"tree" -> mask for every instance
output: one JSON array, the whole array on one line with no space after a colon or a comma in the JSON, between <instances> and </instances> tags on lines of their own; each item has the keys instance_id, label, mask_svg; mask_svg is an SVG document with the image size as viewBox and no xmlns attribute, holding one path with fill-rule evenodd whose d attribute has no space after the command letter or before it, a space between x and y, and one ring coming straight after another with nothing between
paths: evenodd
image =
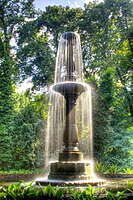
<instances>
[{"instance_id":1,"label":"tree","mask_svg":"<svg viewBox=\"0 0 133 200\"><path fill-rule=\"evenodd\" d=\"M41 95L37 95L31 98L31 94L29 93L32 91L27 90L25 93L20 95L19 98L19 102L21 102L18 107L13 123L12 136L12 162L11 169L17 169L15 170L25 169L32 170L30 169L42 168L44 167L45 153L45 131L47 123L46 122L47 118L48 104L48 95L46 94Z\"/></svg>"},{"instance_id":2,"label":"tree","mask_svg":"<svg viewBox=\"0 0 133 200\"><path fill-rule=\"evenodd\" d=\"M107 0L103 3L97 4L89 4L85 6L83 21L83 25L81 21L80 27L81 31L84 31L83 38L83 46L84 66L85 64L84 70L86 78L90 77L90 81L93 79L95 82L96 88L101 76L104 71L109 65L116 70L115 79L120 80L123 82L125 94L128 104L131 117L132 115L132 108L131 95L127 88L127 84L130 89L131 85L131 81L130 76L131 78L132 64L132 55L131 44L132 38L131 34L132 14L132 9L133 3L128 0L116 1L118 0L113 0L109 1Z\"/></svg>"},{"instance_id":3,"label":"tree","mask_svg":"<svg viewBox=\"0 0 133 200\"><path fill-rule=\"evenodd\" d=\"M82 34L83 42L82 41L84 64L84 68L85 80L89 83L93 85L98 96L97 106L93 106L94 114L94 141L95 151L97 159L110 163L116 163L117 160L122 166L122 158L123 160L123 165L128 161L123 159L128 157L131 162L132 159L129 155L128 151L131 151L131 142L132 132L131 128L132 106L132 97L131 86L132 82L131 78L132 66L132 36L131 31L132 17L132 8L133 4L131 1L125 0L120 1L114 0L109 1L107 0L100 4L92 3L85 5L84 15L79 27ZM113 75L111 83L107 72L109 68L112 69L109 73ZM122 147L125 143L130 149ZM113 92L110 91L113 82Z\"/></svg>"},{"instance_id":4,"label":"tree","mask_svg":"<svg viewBox=\"0 0 133 200\"><path fill-rule=\"evenodd\" d=\"M11 133L12 129L12 123L14 111L14 101L13 96L14 90L14 86L16 82L18 69L17 69L15 61L15 56L13 53L13 48L11 44L12 38L16 38L17 34L16 29L17 31L17 27L21 24L24 23L27 18L31 18L33 17L35 13L33 10L33 2L32 0L28 1L4 0L0 0L0 55L0 144L1 142L0 149L1 153L0 156L0 168L5 169L9 169L11 166L12 155L11 151L12 147L12 137Z\"/></svg>"},{"instance_id":5,"label":"tree","mask_svg":"<svg viewBox=\"0 0 133 200\"><path fill-rule=\"evenodd\" d=\"M6 116L6 110L9 114L10 112L9 108L11 108L11 105L8 105L11 103L10 99L12 92L13 85L16 81L17 73L18 71L15 62L15 57L12 52L13 48L11 45L11 40L16 37L17 31L17 27L21 24L25 22L26 18L30 18L34 16L35 13L33 9L33 0L27 1L19 1L13 0L7 1L8 0L0 1L0 32L0 47L1 51L0 58L0 74L1 94L2 94L0 99L2 112L3 110Z\"/></svg>"},{"instance_id":6,"label":"tree","mask_svg":"<svg viewBox=\"0 0 133 200\"><path fill-rule=\"evenodd\" d=\"M48 32L52 34L54 38L53 37L54 41L56 50L57 52L58 43L58 39L59 35L66 31L77 31L78 29L78 21L83 12L82 9L78 8L74 9L75 8L71 8L68 6L64 7L60 6L47 6L46 9L38 19L38 26L46 26Z\"/></svg>"},{"instance_id":7,"label":"tree","mask_svg":"<svg viewBox=\"0 0 133 200\"><path fill-rule=\"evenodd\" d=\"M25 41L24 40L24 38L20 38L19 45L19 47L17 55L19 61L18 66L20 70L20 73L21 81L26 79L30 78L34 86L32 87L38 90L45 87L52 82L53 82L54 72L53 74L55 64L54 61L54 55L51 49L51 43L46 32L42 33L36 32L29 39L27 43L27 37ZM23 41L21 44L22 39Z\"/></svg>"},{"instance_id":8,"label":"tree","mask_svg":"<svg viewBox=\"0 0 133 200\"><path fill-rule=\"evenodd\" d=\"M58 39L60 34L65 31L75 31L77 28L74 21L78 22L78 18L82 13L82 9L71 9L68 7L65 8L61 6L48 6L45 11L40 13L38 18L33 21L28 22L19 28L18 53L18 65L20 69L20 75L25 79L28 77L32 77L32 81L36 89L42 87L46 86L54 82L53 78L54 76L55 62L55 58L57 50L58 44Z\"/></svg>"}]
</instances>

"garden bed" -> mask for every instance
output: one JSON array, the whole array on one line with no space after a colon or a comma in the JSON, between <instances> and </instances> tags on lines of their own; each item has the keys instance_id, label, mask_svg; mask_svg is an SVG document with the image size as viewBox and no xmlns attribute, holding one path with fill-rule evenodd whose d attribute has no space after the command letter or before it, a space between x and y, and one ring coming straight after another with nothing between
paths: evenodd
<instances>
[{"instance_id":1,"label":"garden bed","mask_svg":"<svg viewBox=\"0 0 133 200\"><path fill-rule=\"evenodd\" d=\"M29 181L34 180L38 178L44 177L46 176L46 172L45 174L21 174L17 173L19 174L0 174L0 182L19 182L20 180ZM131 179L129 178L133 179L133 174L98 174L98 177L105 179L129 179L127 178Z\"/></svg>"},{"instance_id":2,"label":"garden bed","mask_svg":"<svg viewBox=\"0 0 133 200\"><path fill-rule=\"evenodd\" d=\"M19 182L20 180L29 181L37 179L35 178L40 178L46 176L42 174L41 175L39 174L0 174L0 182Z\"/></svg>"},{"instance_id":3,"label":"garden bed","mask_svg":"<svg viewBox=\"0 0 133 200\"><path fill-rule=\"evenodd\" d=\"M133 174L102 174L101 176L104 178L133 178Z\"/></svg>"}]
</instances>

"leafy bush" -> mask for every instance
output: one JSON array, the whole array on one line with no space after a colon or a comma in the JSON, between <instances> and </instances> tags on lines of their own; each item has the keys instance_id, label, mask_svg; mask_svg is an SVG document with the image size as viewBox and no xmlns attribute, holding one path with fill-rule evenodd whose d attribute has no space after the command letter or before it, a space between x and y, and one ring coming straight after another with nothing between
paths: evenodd
<instances>
[{"instance_id":1,"label":"leafy bush","mask_svg":"<svg viewBox=\"0 0 133 200\"><path fill-rule=\"evenodd\" d=\"M103 164L102 162L95 162L94 167L96 172L102 173L106 172L106 168Z\"/></svg>"},{"instance_id":2,"label":"leafy bush","mask_svg":"<svg viewBox=\"0 0 133 200\"><path fill-rule=\"evenodd\" d=\"M113 174L133 174L133 169L129 167L127 168L122 167L117 164L108 165L106 166L101 162L95 162L94 166L95 170L95 172L101 173L104 174L108 174L106 173Z\"/></svg>"},{"instance_id":3,"label":"leafy bush","mask_svg":"<svg viewBox=\"0 0 133 200\"><path fill-rule=\"evenodd\" d=\"M1 169L0 174L43 174L47 173L47 170L43 168L44 169L27 170L23 169L19 170L17 170L3 171Z\"/></svg>"},{"instance_id":4,"label":"leafy bush","mask_svg":"<svg viewBox=\"0 0 133 200\"><path fill-rule=\"evenodd\" d=\"M100 189L99 188L95 189L90 185L85 189L81 189L77 190L76 188L63 188L53 187L50 185L45 186L47 187L42 187L41 185L37 186L33 186L32 183L32 182L27 185L23 182L19 182L21 183L13 184L15 185L12 184L6 187L7 186L4 186L0 187L0 199L3 200L7 199L12 200L18 200L24 199L28 200L33 199L31 200L46 199L50 199L48 200L55 199L61 199L82 200L86 200L86 199L90 200L94 200L107 199L112 200L110 199L119 200L126 199L126 197L124 193L124 191L118 191L114 193L115 192L110 191L106 191L105 194L103 194L99 191Z\"/></svg>"}]
</instances>

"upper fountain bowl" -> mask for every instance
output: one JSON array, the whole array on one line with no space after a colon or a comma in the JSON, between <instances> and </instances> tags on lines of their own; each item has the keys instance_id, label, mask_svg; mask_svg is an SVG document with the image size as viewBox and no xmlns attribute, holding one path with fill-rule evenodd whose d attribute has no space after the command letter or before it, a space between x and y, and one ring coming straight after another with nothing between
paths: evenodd
<instances>
[{"instance_id":1,"label":"upper fountain bowl","mask_svg":"<svg viewBox=\"0 0 133 200\"><path fill-rule=\"evenodd\" d=\"M54 91L59 93L63 95L64 96L68 94L74 94L79 96L80 95L88 90L88 85L84 83L76 82L61 82L63 83L59 83L52 86L52 90L54 90Z\"/></svg>"}]
</instances>

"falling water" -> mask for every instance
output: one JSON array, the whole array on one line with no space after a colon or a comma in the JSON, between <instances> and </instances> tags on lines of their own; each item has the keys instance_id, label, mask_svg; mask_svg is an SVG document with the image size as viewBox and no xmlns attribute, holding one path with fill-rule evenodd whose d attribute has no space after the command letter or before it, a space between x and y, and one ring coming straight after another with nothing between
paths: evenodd
<instances>
[{"instance_id":1,"label":"falling water","mask_svg":"<svg viewBox=\"0 0 133 200\"><path fill-rule=\"evenodd\" d=\"M45 146L45 166L48 167L50 161L53 160L57 160L60 149L61 150L63 143L63 133L65 122L65 109L64 105L65 105L64 99L62 95L52 90L50 90L49 107L47 125L46 137Z\"/></svg>"},{"instance_id":2,"label":"falling water","mask_svg":"<svg viewBox=\"0 0 133 200\"><path fill-rule=\"evenodd\" d=\"M88 84L88 90L86 92L79 96L78 101L77 99L76 116L76 120L78 125L79 135L79 148L84 155L84 159L87 160L92 160L93 158L93 145L92 128L92 109L91 92L91 88Z\"/></svg>"},{"instance_id":3,"label":"falling water","mask_svg":"<svg viewBox=\"0 0 133 200\"><path fill-rule=\"evenodd\" d=\"M63 147L63 134L65 126L65 102L64 97L60 94L52 90L50 91L49 108L47 130L45 147L46 157L45 163L48 164L50 160L57 160L58 158L59 153ZM93 142L92 133L92 115L91 94L91 89L88 85L88 90L79 97L77 101L76 110L76 124L78 129L79 137L79 149L83 152L84 156L84 158L88 160L92 160L93 156L93 150L92 146Z\"/></svg>"},{"instance_id":4,"label":"falling water","mask_svg":"<svg viewBox=\"0 0 133 200\"><path fill-rule=\"evenodd\" d=\"M58 83L66 81L82 81L82 75L83 77L82 68L83 65L82 60L82 53L81 49L80 38L79 34L75 33L73 35L71 31L69 34L65 33L61 36L58 49L56 62L55 77L55 83ZM68 40L71 39L71 41L68 45Z\"/></svg>"},{"instance_id":5,"label":"falling water","mask_svg":"<svg viewBox=\"0 0 133 200\"><path fill-rule=\"evenodd\" d=\"M82 54L79 35L76 33L72 34L68 34L64 33L60 38L58 50L56 62L55 79L55 85L62 82L79 82L82 86L87 88L87 90L79 96L76 102L75 109L75 116L76 114L75 120L79 135L79 142L78 146L79 150L83 153L84 159L88 160L92 160L93 156L92 143L93 139L92 138L92 116L91 93L91 87L88 85L82 82ZM50 92L48 121L46 141L45 150L46 154L46 158L45 162L47 166L50 161L57 160L59 155L63 148L63 135L65 127L65 98L59 93L54 91L52 86ZM71 37L71 41L68 45L68 41ZM71 65L71 70L70 68Z\"/></svg>"}]
</instances>

